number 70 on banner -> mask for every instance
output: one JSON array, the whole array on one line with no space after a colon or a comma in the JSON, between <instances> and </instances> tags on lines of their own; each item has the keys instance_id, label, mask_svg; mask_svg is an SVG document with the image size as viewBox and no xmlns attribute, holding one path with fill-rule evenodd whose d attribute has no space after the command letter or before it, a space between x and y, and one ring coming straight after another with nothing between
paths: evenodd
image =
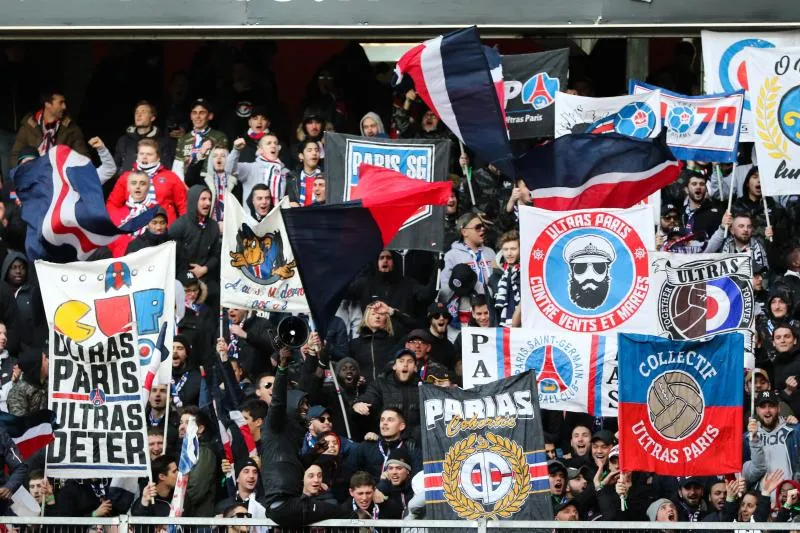
<instances>
[{"instance_id":1,"label":"number 70 on banner","mask_svg":"<svg viewBox=\"0 0 800 533\"><path fill-rule=\"evenodd\" d=\"M661 114L667 127L674 132L683 135L703 135L708 127L713 123L714 129L714 135L725 137L733 136L736 132L737 110L736 106L696 106L682 105L678 102L669 107L667 102L661 101Z\"/></svg>"}]
</instances>

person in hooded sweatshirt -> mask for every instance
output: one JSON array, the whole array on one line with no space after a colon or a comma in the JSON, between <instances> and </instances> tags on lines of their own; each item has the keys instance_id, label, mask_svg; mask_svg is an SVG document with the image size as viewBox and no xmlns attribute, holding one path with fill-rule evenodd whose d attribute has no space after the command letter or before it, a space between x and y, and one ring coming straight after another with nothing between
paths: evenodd
<instances>
[{"instance_id":1,"label":"person in hooded sweatshirt","mask_svg":"<svg viewBox=\"0 0 800 533\"><path fill-rule=\"evenodd\" d=\"M774 376L774 361L777 354L772 340L775 327L780 323L786 323L796 330L800 330L800 321L791 317L791 311L794 301L791 293L785 287L779 286L771 290L764 308L764 314L758 317L756 323L756 329L765 345L765 350L768 361L756 361L760 367L765 368ZM782 388L784 383L777 380L774 384L776 388Z\"/></svg>"},{"instance_id":2,"label":"person in hooded sweatshirt","mask_svg":"<svg viewBox=\"0 0 800 533\"><path fill-rule=\"evenodd\" d=\"M447 287L454 267L459 264L467 264L476 274L477 278L473 290L480 294L484 294L492 272L492 268L495 258L495 251L484 245L486 226L481 217L476 213L467 213L458 218L457 227L461 235L461 240L452 243L451 248L444 256L444 267L440 274L441 286Z\"/></svg>"},{"instance_id":3,"label":"person in hooded sweatshirt","mask_svg":"<svg viewBox=\"0 0 800 533\"><path fill-rule=\"evenodd\" d=\"M788 424L779 415L779 396L772 391L767 390L757 394L755 401L758 425L750 424L744 436L743 457L743 467L744 477L751 482L757 480L756 475L778 470L782 471L782 479L793 479L798 469L800 457L800 434L798 425ZM763 459L757 453L759 448L763 449ZM748 475L749 471L753 471L753 475ZM766 464L761 465L762 459Z\"/></svg>"},{"instance_id":4,"label":"person in hooded sweatshirt","mask_svg":"<svg viewBox=\"0 0 800 533\"><path fill-rule=\"evenodd\" d=\"M279 357L279 363L273 388L272 402L268 412L262 437L264 443L261 455L261 473L265 496L262 502L266 509L267 516L282 527L298 527L325 519L342 518L343 514L336 505L311 499L303 495L303 481L305 469L298 453L306 432L304 420L309 408L307 394L299 390L288 391L288 372L292 354L288 349L281 349Z\"/></svg>"},{"instance_id":5,"label":"person in hooded sweatshirt","mask_svg":"<svg viewBox=\"0 0 800 533\"><path fill-rule=\"evenodd\" d=\"M17 311L16 316L16 328L19 341L31 344L47 336L47 325L39 285L32 265L24 254L11 250L7 255L0 269L0 284L15 299Z\"/></svg>"},{"instance_id":6,"label":"person in hooded sweatshirt","mask_svg":"<svg viewBox=\"0 0 800 533\"><path fill-rule=\"evenodd\" d=\"M158 206L156 213L147 225L144 231L134 239L128 243L125 253L126 255L145 248L157 246L169 240L167 232L167 214L163 207Z\"/></svg>"},{"instance_id":7,"label":"person in hooded sweatshirt","mask_svg":"<svg viewBox=\"0 0 800 533\"><path fill-rule=\"evenodd\" d=\"M187 212L171 225L168 231L169 238L177 242L176 272L190 271L197 278L205 282L208 288L208 305L214 308L217 304L219 295L219 272L221 248L221 238L219 228L211 217L212 203L212 193L208 188L202 185L195 185L189 190L187 204Z\"/></svg>"},{"instance_id":8,"label":"person in hooded sweatshirt","mask_svg":"<svg viewBox=\"0 0 800 533\"><path fill-rule=\"evenodd\" d=\"M390 138L387 134L382 120L378 114L374 112L367 112L361 119L359 123L361 135L365 137L386 138Z\"/></svg>"}]
</instances>

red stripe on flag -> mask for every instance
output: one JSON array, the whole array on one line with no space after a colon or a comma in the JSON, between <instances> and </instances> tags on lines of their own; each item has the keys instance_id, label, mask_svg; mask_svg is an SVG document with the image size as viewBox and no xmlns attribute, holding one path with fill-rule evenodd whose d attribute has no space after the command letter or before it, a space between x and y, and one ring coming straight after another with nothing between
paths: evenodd
<instances>
[{"instance_id":1,"label":"red stripe on flag","mask_svg":"<svg viewBox=\"0 0 800 533\"><path fill-rule=\"evenodd\" d=\"M53 392L52 397L56 399L84 400L88 400L89 397L88 394L69 393L57 392Z\"/></svg>"},{"instance_id":2,"label":"red stripe on flag","mask_svg":"<svg viewBox=\"0 0 800 533\"><path fill-rule=\"evenodd\" d=\"M680 173L681 165L676 162L651 175L644 179L633 181L622 181L614 183L599 183L588 187L581 193L574 197L554 196L547 196L537 197L534 190L534 205L540 208L557 211L597 208L628 208L665 186L675 181Z\"/></svg>"},{"instance_id":3,"label":"red stripe on flag","mask_svg":"<svg viewBox=\"0 0 800 533\"><path fill-rule=\"evenodd\" d=\"M48 434L40 435L15 443L23 459L27 459L54 441L53 433L52 432Z\"/></svg>"},{"instance_id":4,"label":"red stripe on flag","mask_svg":"<svg viewBox=\"0 0 800 533\"><path fill-rule=\"evenodd\" d=\"M596 365L599 339L597 335L592 335L591 340L588 386L588 391L587 412L594 417L595 409L595 384L597 376L597 370Z\"/></svg>"},{"instance_id":5,"label":"red stripe on flag","mask_svg":"<svg viewBox=\"0 0 800 533\"><path fill-rule=\"evenodd\" d=\"M441 473L436 475L425 475L424 480L424 484L425 488L441 488L443 484Z\"/></svg>"},{"instance_id":6,"label":"red stripe on flag","mask_svg":"<svg viewBox=\"0 0 800 533\"><path fill-rule=\"evenodd\" d=\"M58 178L61 182L61 189L55 203L50 222L52 230L55 234L72 234L79 242L82 252L87 252L98 247L88 239L85 233L78 228L65 226L62 221L62 208L66 197L73 188L65 174L65 166L68 158L72 151L68 146L64 145L56 146L56 168L54 169L57 173Z\"/></svg>"}]
</instances>

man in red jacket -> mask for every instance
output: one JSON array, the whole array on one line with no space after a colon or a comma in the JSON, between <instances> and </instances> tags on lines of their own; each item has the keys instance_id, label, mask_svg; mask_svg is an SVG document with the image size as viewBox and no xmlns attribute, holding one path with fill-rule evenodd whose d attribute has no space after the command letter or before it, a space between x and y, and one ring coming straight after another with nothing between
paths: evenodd
<instances>
[{"instance_id":1,"label":"man in red jacket","mask_svg":"<svg viewBox=\"0 0 800 533\"><path fill-rule=\"evenodd\" d=\"M176 174L161 165L158 147L158 143L153 139L146 138L139 141L137 151L137 157L133 172L141 172L149 177L149 186L147 194L148 199L154 199L157 204L165 209L169 226L179 217L186 213L187 190L185 185ZM128 172L124 172L118 179L107 201L108 210L124 208L129 200L128 185Z\"/></svg>"}]
</instances>

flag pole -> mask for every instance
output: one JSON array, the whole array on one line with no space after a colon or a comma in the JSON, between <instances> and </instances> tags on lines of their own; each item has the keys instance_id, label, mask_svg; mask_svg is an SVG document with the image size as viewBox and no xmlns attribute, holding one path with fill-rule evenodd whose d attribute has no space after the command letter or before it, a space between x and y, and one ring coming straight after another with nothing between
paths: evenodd
<instances>
[{"instance_id":1,"label":"flag pole","mask_svg":"<svg viewBox=\"0 0 800 533\"><path fill-rule=\"evenodd\" d=\"M168 385L166 399L166 407L164 419L164 435L163 440L164 444L162 447L162 456L166 454L168 439L168 427L169 421L170 401L171 391Z\"/></svg>"},{"instance_id":2,"label":"flag pole","mask_svg":"<svg viewBox=\"0 0 800 533\"><path fill-rule=\"evenodd\" d=\"M751 411L750 417L753 418L755 417L755 367L751 372L751 380L750 403Z\"/></svg>"},{"instance_id":3,"label":"flag pole","mask_svg":"<svg viewBox=\"0 0 800 533\"><path fill-rule=\"evenodd\" d=\"M465 165L461 167L464 174L467 179L468 188L473 208L477 205L476 204L474 192L471 179L472 177L472 173L471 168ZM463 157L465 154L465 150L463 142L459 140L460 153Z\"/></svg>"},{"instance_id":4,"label":"flag pole","mask_svg":"<svg viewBox=\"0 0 800 533\"><path fill-rule=\"evenodd\" d=\"M330 358L329 360L329 364L331 372L331 376L342 412L344 422L347 436L348 439L352 439L347 413L340 386L336 374L335 366L331 365ZM316 331L315 325L312 317L309 315L308 319L309 329L312 331ZM324 349L323 345L322 349Z\"/></svg>"},{"instance_id":5,"label":"flag pole","mask_svg":"<svg viewBox=\"0 0 800 533\"><path fill-rule=\"evenodd\" d=\"M768 228L772 226L771 225L769 215L769 210L767 202L767 197L763 194L763 190L762 192L762 197L766 222ZM773 241L773 237L768 237L768 239L771 243Z\"/></svg>"},{"instance_id":6,"label":"flag pole","mask_svg":"<svg viewBox=\"0 0 800 533\"><path fill-rule=\"evenodd\" d=\"M43 477L43 481L49 485L49 481L47 477L47 459L49 452L49 443L45 447L45 459L43 471L44 473ZM46 494L42 494L41 498L40 507L40 516L44 516L45 512L45 508L47 496Z\"/></svg>"},{"instance_id":7,"label":"flag pole","mask_svg":"<svg viewBox=\"0 0 800 533\"><path fill-rule=\"evenodd\" d=\"M724 202L724 193L723 188L722 175L721 170L718 163L714 165L714 173L718 186L720 198L720 202Z\"/></svg>"},{"instance_id":8,"label":"flag pole","mask_svg":"<svg viewBox=\"0 0 800 533\"><path fill-rule=\"evenodd\" d=\"M731 176L730 185L727 208L727 212L731 212L735 182L736 162L734 162L733 165L730 176ZM725 235L726 237L730 228L725 228Z\"/></svg>"}]
</instances>

